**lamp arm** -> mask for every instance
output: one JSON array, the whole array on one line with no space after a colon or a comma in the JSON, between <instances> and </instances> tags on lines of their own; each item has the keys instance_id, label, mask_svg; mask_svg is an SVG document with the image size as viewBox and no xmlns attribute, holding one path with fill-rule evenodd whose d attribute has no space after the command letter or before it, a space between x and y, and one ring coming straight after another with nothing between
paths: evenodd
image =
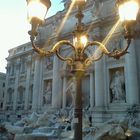
<instances>
[{"instance_id":1,"label":"lamp arm","mask_svg":"<svg viewBox=\"0 0 140 140\"><path fill-rule=\"evenodd\" d=\"M42 56L46 56L49 57L53 55L55 52L58 57L59 58L64 61L67 61L69 63L67 64L72 64L73 63L73 59L69 57L65 58L64 57L60 55L59 50L61 47L65 45L70 46L75 50L75 48L69 41L65 40L60 41L55 44L52 48L51 50L47 51L37 47L34 42L35 36L33 35L32 34L30 38L32 46L35 51L36 52L40 55Z\"/></svg>"},{"instance_id":2,"label":"lamp arm","mask_svg":"<svg viewBox=\"0 0 140 140\"><path fill-rule=\"evenodd\" d=\"M92 47L96 45L98 48L99 46L99 48L102 52L103 53L108 55L109 53L110 52L106 49L105 45L100 42L96 41L92 41L94 42L90 42L83 48L82 53L84 53L84 52L88 47Z\"/></svg>"},{"instance_id":3,"label":"lamp arm","mask_svg":"<svg viewBox=\"0 0 140 140\"><path fill-rule=\"evenodd\" d=\"M75 47L67 40L63 40L58 42L57 42L50 51L51 52L53 53L56 52L56 54L58 57L59 58L63 61L67 61L67 63L71 65L72 63L73 65L73 59L70 57L64 57L61 55L59 50L61 50L59 49L65 45L72 47L75 52Z\"/></svg>"},{"instance_id":4,"label":"lamp arm","mask_svg":"<svg viewBox=\"0 0 140 140\"><path fill-rule=\"evenodd\" d=\"M54 45L50 51L52 52L56 52L55 51L60 49L62 46L66 45L72 47L74 50L75 52L75 47L69 42L71 41L66 40L62 40L60 41L59 41Z\"/></svg>"},{"instance_id":5,"label":"lamp arm","mask_svg":"<svg viewBox=\"0 0 140 140\"><path fill-rule=\"evenodd\" d=\"M63 61L67 61L68 64L71 65L73 64L73 59L69 57L66 58L61 56L58 49L57 51L56 49L56 54L59 59Z\"/></svg>"},{"instance_id":6,"label":"lamp arm","mask_svg":"<svg viewBox=\"0 0 140 140\"><path fill-rule=\"evenodd\" d=\"M108 56L111 57L116 58L114 59L119 59L119 58L129 52L127 51L131 43L131 39L129 39L131 38L127 39L127 44L124 49L120 50L117 50L117 49L111 52L109 52Z\"/></svg>"},{"instance_id":7,"label":"lamp arm","mask_svg":"<svg viewBox=\"0 0 140 140\"><path fill-rule=\"evenodd\" d=\"M92 64L92 63L101 59L103 55L103 53L102 53L97 57L96 58L93 54L92 57L88 57L84 62L85 66L88 66Z\"/></svg>"},{"instance_id":8,"label":"lamp arm","mask_svg":"<svg viewBox=\"0 0 140 140\"><path fill-rule=\"evenodd\" d=\"M36 52L40 55L42 56L46 56L49 57L53 55L53 52L44 50L36 46L34 42L34 37L30 37L31 43L34 50Z\"/></svg>"},{"instance_id":9,"label":"lamp arm","mask_svg":"<svg viewBox=\"0 0 140 140\"><path fill-rule=\"evenodd\" d=\"M119 58L129 52L127 52L127 51L131 43L131 38L128 38L127 41L127 45L121 50L116 49L116 50L110 52L105 46L105 45L97 41L95 41L88 43L82 51L83 52L84 52L86 48L91 47L93 47L95 44L98 48L99 46L99 48L102 52L100 56L96 58L96 56L95 58L93 53L93 56L90 58L86 58L88 59L84 62L91 60L89 61L93 60L91 61L96 61L100 59L103 55L104 54L109 55L107 56L112 57L116 59L120 59Z\"/></svg>"},{"instance_id":10,"label":"lamp arm","mask_svg":"<svg viewBox=\"0 0 140 140\"><path fill-rule=\"evenodd\" d=\"M92 55L92 56L87 58L84 62L85 65L87 66L91 64L93 62L97 61L102 58L103 54L109 54L109 52L106 48L105 45L104 45L101 43L97 41L94 41L89 43L83 48L82 53L84 53L84 52L88 47L92 47L96 45L96 46L100 48L98 49L102 51L100 55L97 56L95 51Z\"/></svg>"}]
</instances>

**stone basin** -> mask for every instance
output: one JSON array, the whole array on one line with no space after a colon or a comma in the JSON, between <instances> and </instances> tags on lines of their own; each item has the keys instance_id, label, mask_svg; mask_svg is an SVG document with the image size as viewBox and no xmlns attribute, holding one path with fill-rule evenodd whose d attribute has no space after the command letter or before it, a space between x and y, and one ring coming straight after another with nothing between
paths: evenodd
<instances>
[{"instance_id":1,"label":"stone basin","mask_svg":"<svg viewBox=\"0 0 140 140\"><path fill-rule=\"evenodd\" d=\"M33 134L17 134L14 139L15 140L48 140L48 137L45 135L40 135L42 134L37 135Z\"/></svg>"},{"instance_id":2,"label":"stone basin","mask_svg":"<svg viewBox=\"0 0 140 140\"><path fill-rule=\"evenodd\" d=\"M54 135L48 135L47 133L43 133L37 132L39 133L34 134L36 133L24 134L16 134L14 140L60 140L60 136L54 136L56 135L52 136Z\"/></svg>"}]
</instances>

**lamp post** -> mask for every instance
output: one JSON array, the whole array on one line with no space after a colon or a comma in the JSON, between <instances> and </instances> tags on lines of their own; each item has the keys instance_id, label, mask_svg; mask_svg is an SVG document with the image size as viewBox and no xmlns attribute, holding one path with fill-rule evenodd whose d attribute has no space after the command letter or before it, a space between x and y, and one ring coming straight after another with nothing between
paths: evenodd
<instances>
[{"instance_id":1,"label":"lamp post","mask_svg":"<svg viewBox=\"0 0 140 140\"><path fill-rule=\"evenodd\" d=\"M82 140L82 103L81 84L81 80L84 75L85 72L87 67L88 66L93 62L97 61L102 58L104 54L114 58L117 59L126 54L130 44L133 37L133 33L132 26L135 24L137 16L139 9L139 5L137 0L117 0L118 10L119 8L120 19L122 22L125 30L125 34L124 36L127 42L127 45L121 50L115 50L110 52L105 46L103 43L97 41L89 42L88 41L88 34L86 33L86 29L84 23L82 23L82 20L84 16L83 11L83 9L86 4L86 0L75 0L75 4L78 8L77 13L75 17L77 18L77 23L75 29L73 33L73 43L67 40L62 40L58 42L53 46L51 50L47 51L37 47L34 42L35 39L37 35L37 30L36 32L37 27L43 24L44 20L44 18L48 9L50 8L51 4L50 0L27 0L28 8L29 11L28 16L29 22L31 23L32 27L31 31L29 31L29 33L31 41L33 48L39 55L43 56L47 56L49 57L55 54L63 61L66 61L69 66L70 64L72 72L75 74L76 80L76 91L75 108L74 119L75 125L74 140ZM69 46L72 48L73 52L72 56L68 57L63 57L60 53L60 48L64 46L65 45ZM95 54L97 53L93 53L92 57L88 57L85 53L85 50L89 47L94 47L97 46L101 54L97 55ZM40 12L42 13L37 13Z\"/></svg>"}]
</instances>

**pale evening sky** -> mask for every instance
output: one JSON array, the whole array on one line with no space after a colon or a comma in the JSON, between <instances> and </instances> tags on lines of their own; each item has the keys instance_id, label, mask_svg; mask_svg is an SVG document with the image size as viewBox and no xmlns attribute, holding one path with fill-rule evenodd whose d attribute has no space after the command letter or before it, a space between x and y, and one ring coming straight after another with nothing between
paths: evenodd
<instances>
[{"instance_id":1,"label":"pale evening sky","mask_svg":"<svg viewBox=\"0 0 140 140\"><path fill-rule=\"evenodd\" d=\"M27 8L26 0L2 0L0 6L0 17L1 21L0 22L0 47L1 45L0 50L0 72L4 72L5 74L6 70L5 69L7 62L5 58L8 57L8 50L15 47L25 43L30 41L29 40L28 30L30 30L30 25L27 20L27 12L26 8ZM51 8L49 9L48 16L54 15L57 11L59 11L63 10L63 4L60 2L63 0L51 0L52 4Z\"/></svg>"}]
</instances>

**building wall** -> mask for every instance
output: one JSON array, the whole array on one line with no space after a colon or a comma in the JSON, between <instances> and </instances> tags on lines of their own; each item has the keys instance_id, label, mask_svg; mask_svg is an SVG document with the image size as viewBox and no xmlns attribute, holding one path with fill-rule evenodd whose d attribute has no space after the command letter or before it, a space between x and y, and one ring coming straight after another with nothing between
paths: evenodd
<instances>
[{"instance_id":1,"label":"building wall","mask_svg":"<svg viewBox=\"0 0 140 140\"><path fill-rule=\"evenodd\" d=\"M6 93L4 99L4 104L3 109L7 112L16 112L25 113L34 111L43 112L50 108L70 108L74 107L75 91L75 80L73 76L70 72L70 68L65 63L58 59L55 55L49 58L38 56L33 50L30 43L27 43L9 50L9 55L7 58L6 89ZM117 117L123 117L126 113L128 107L134 104L139 104L140 94L140 90L138 85L140 81L139 70L140 72L140 60L138 52L139 48L139 38L136 38L131 44L129 51L130 53L122 57L118 60L105 56L97 62L93 62L93 63L86 72L84 79L83 77L82 87L84 106L86 109L90 109L94 122L98 124L109 119ZM101 2L90 0L87 4L87 6L84 11L85 16L83 20L89 32L89 40L98 40L104 42L109 50L112 51L117 48L121 49L126 44L122 34L121 26L117 26L116 30L112 32L111 39L108 34L112 27L118 22L118 15L114 7L115 3L114 0L105 0ZM46 20L46 24L39 28L39 35L37 38L37 44L45 49L50 49L58 40L65 39L73 40L71 32L73 31L76 21L74 17L76 13L75 9L71 12L63 27L61 28L63 20L68 9L68 6L66 2L64 10ZM71 49L66 46L62 50L62 54L65 56L71 56ZM94 47L86 51L86 55L91 56L96 50L96 45Z\"/></svg>"},{"instance_id":2,"label":"building wall","mask_svg":"<svg viewBox=\"0 0 140 140\"><path fill-rule=\"evenodd\" d=\"M3 106L4 98L5 90L5 86L6 74L4 73L0 73L0 110L2 110Z\"/></svg>"}]
</instances>

